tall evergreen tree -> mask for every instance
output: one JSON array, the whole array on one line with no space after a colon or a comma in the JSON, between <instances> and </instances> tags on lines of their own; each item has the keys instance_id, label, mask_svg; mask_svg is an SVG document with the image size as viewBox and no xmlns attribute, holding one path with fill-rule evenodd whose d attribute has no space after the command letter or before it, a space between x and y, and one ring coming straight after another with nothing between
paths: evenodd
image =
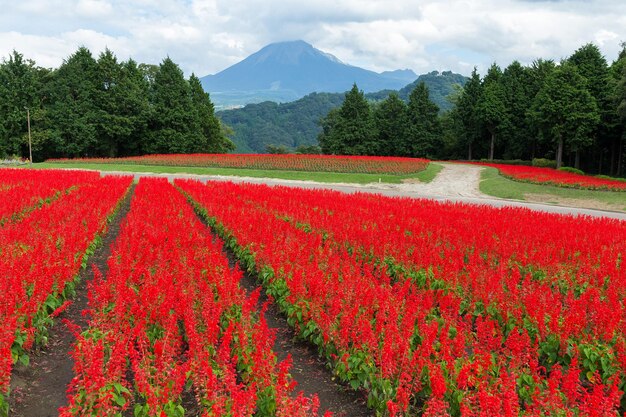
<instances>
[{"instance_id":1,"label":"tall evergreen tree","mask_svg":"<svg viewBox=\"0 0 626 417\"><path fill-rule=\"evenodd\" d=\"M532 100L530 93L530 77L528 69L522 66L518 61L514 61L504 70L501 81L504 94L504 101L507 114L508 123L502 128L502 136L506 143L506 149L503 159L531 159L531 136L526 115L527 109L531 106Z\"/></svg>"},{"instance_id":2,"label":"tall evergreen tree","mask_svg":"<svg viewBox=\"0 0 626 417\"><path fill-rule=\"evenodd\" d=\"M614 106L614 101L612 96L614 89L611 83L611 79L608 64L597 46L593 44L586 44L574 52L574 53L568 60L571 64L575 65L578 71L586 81L586 87L596 101L600 117L600 121L593 133L593 146L595 158L602 163L604 151L614 147L614 143L619 139L618 134L618 118ZM576 154L576 158L575 167L579 167L580 150Z\"/></svg>"},{"instance_id":3,"label":"tall evergreen tree","mask_svg":"<svg viewBox=\"0 0 626 417\"><path fill-rule=\"evenodd\" d=\"M528 68L528 96L531 102L525 113L526 117L526 122L529 128L530 146L530 159L551 152L552 146L545 143L550 141L543 137L543 131L531 109L535 98L544 85L547 79L556 68L554 61L540 59L534 61L532 65Z\"/></svg>"},{"instance_id":4,"label":"tall evergreen tree","mask_svg":"<svg viewBox=\"0 0 626 417\"><path fill-rule=\"evenodd\" d=\"M0 64L0 156L27 155L27 113L26 108L28 108L33 119L40 113L41 105L41 98L42 78L44 71L36 67L34 62L26 59L18 51L13 51L11 55Z\"/></svg>"},{"instance_id":5,"label":"tall evergreen tree","mask_svg":"<svg viewBox=\"0 0 626 417\"><path fill-rule=\"evenodd\" d=\"M192 104L189 84L185 79L180 68L168 57L161 64L154 78L153 91L153 116L151 120L149 141L146 145L145 150L150 153L186 153L201 148L203 139L197 117L197 113Z\"/></svg>"},{"instance_id":6,"label":"tall evergreen tree","mask_svg":"<svg viewBox=\"0 0 626 417\"><path fill-rule=\"evenodd\" d=\"M502 84L502 70L494 63L489 69L483 81L483 91L478 106L479 117L485 128L489 133L490 137L489 156L489 160L493 160L496 142L496 139L508 124L508 118L507 109L505 105L505 91Z\"/></svg>"},{"instance_id":7,"label":"tall evergreen tree","mask_svg":"<svg viewBox=\"0 0 626 417\"><path fill-rule=\"evenodd\" d=\"M137 155L145 153L144 146L144 139L148 132L148 123L152 116L152 109L150 101L150 86L144 77L136 62L130 59L122 64L122 77L119 85L118 108L120 116L123 117L126 128L123 135L118 136L118 149L119 155Z\"/></svg>"},{"instance_id":8,"label":"tall evergreen tree","mask_svg":"<svg viewBox=\"0 0 626 417\"><path fill-rule=\"evenodd\" d=\"M407 139L406 148L410 151L410 156L417 157L434 158L441 144L441 128L438 117L439 107L429 99L429 91L425 84L421 81L409 95L408 110L408 120L409 126L407 134Z\"/></svg>"},{"instance_id":9,"label":"tall evergreen tree","mask_svg":"<svg viewBox=\"0 0 626 417\"><path fill-rule=\"evenodd\" d=\"M614 94L617 112L620 122L621 133L619 138L616 162L616 175L624 175L626 162L625 159L626 149L626 142L625 138L626 134L626 52L625 56L617 61L622 61L621 70L621 77L617 80Z\"/></svg>"},{"instance_id":10,"label":"tall evergreen tree","mask_svg":"<svg viewBox=\"0 0 626 417\"><path fill-rule=\"evenodd\" d=\"M409 156L409 150L407 141L408 133L408 128L407 107L404 101L400 99L397 93L393 92L384 100L377 107L374 112L374 117L380 145L380 150L379 154L383 156Z\"/></svg>"},{"instance_id":11,"label":"tall evergreen tree","mask_svg":"<svg viewBox=\"0 0 626 417\"><path fill-rule=\"evenodd\" d=\"M479 74L474 67L470 78L464 87L457 104L456 111L462 127L462 135L461 142L467 146L467 157L470 161L473 157L473 145L481 138L481 123L479 115L478 106L483 93L483 89Z\"/></svg>"},{"instance_id":12,"label":"tall evergreen tree","mask_svg":"<svg viewBox=\"0 0 626 417\"><path fill-rule=\"evenodd\" d=\"M200 126L202 136L202 140L196 144L195 143L193 152L210 153L222 153L234 150L235 147L231 140L224 135L219 119L215 115L213 103L211 101L208 93L204 92L199 78L192 74L189 80L191 102L194 108L198 126Z\"/></svg>"},{"instance_id":13,"label":"tall evergreen tree","mask_svg":"<svg viewBox=\"0 0 626 417\"><path fill-rule=\"evenodd\" d=\"M586 81L577 71L575 66L564 61L547 79L544 85L535 98L532 109L533 117L544 133L545 137L550 138L557 148L556 155L557 168L562 166L564 148L574 151L579 151L589 146L593 141L592 136L595 128L600 121L600 117L595 100L586 87Z\"/></svg>"},{"instance_id":14,"label":"tall evergreen tree","mask_svg":"<svg viewBox=\"0 0 626 417\"><path fill-rule=\"evenodd\" d=\"M130 60L126 63L118 63L113 53L107 49L98 58L99 90L97 104L99 116L96 121L96 125L100 141L99 154L105 156L113 157L136 153L141 138L145 133L149 114L148 91L148 86L138 70L137 65L134 61Z\"/></svg>"},{"instance_id":15,"label":"tall evergreen tree","mask_svg":"<svg viewBox=\"0 0 626 417\"><path fill-rule=\"evenodd\" d=\"M342 154L355 155L374 155L378 154L379 150L373 117L369 103L366 100L362 91L354 84L352 89L346 93L346 97L339 111L340 117L337 134L342 138L343 146Z\"/></svg>"},{"instance_id":16,"label":"tall evergreen tree","mask_svg":"<svg viewBox=\"0 0 626 417\"><path fill-rule=\"evenodd\" d=\"M99 116L97 109L97 99L100 86L97 63L88 49L81 46L76 52L67 59L53 75L51 83L50 92L52 103L49 114L51 124L54 128L52 140L54 144L53 156L69 156L76 157L97 155L100 147L96 123Z\"/></svg>"},{"instance_id":17,"label":"tall evergreen tree","mask_svg":"<svg viewBox=\"0 0 626 417\"><path fill-rule=\"evenodd\" d=\"M318 141L321 149L324 154L337 155L345 153L344 148L343 138L340 137L339 132L339 126L341 119L340 111L341 107L333 107L325 117L320 120L320 124L322 129L318 136Z\"/></svg>"}]
</instances>

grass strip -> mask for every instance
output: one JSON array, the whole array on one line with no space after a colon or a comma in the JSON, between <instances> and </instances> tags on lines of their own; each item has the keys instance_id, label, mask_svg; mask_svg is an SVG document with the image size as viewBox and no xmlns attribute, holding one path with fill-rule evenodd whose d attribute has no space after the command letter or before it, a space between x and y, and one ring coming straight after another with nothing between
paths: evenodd
<instances>
[{"instance_id":1,"label":"grass strip","mask_svg":"<svg viewBox=\"0 0 626 417\"><path fill-rule=\"evenodd\" d=\"M417 179L421 182L431 182L442 169L441 165L430 163L425 171L415 174L405 175L350 173L316 172L271 170L263 170L236 168L212 168L145 165L109 164L83 163L67 163L35 163L32 168L47 169L62 169L67 168L106 171L141 172L171 174L176 174L180 173L202 175L236 176L260 178L269 178L304 181L312 181L326 183L345 183L366 184L378 182L392 184L397 184L409 179Z\"/></svg>"},{"instance_id":2,"label":"grass strip","mask_svg":"<svg viewBox=\"0 0 626 417\"><path fill-rule=\"evenodd\" d=\"M596 201L613 206L614 209L626 211L626 199L623 192L612 191L586 190L560 187L549 185L543 185L533 184L510 180L502 176L496 168L489 167L485 167L481 174L480 191L485 194L501 198L517 200L526 200L528 195L543 195L548 197L552 197L556 200L563 199Z\"/></svg>"}]
</instances>

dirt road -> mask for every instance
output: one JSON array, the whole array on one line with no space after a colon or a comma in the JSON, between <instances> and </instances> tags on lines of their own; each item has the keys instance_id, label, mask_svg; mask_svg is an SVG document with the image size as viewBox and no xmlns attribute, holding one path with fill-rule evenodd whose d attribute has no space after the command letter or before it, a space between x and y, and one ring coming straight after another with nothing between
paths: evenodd
<instances>
[{"instance_id":1,"label":"dirt road","mask_svg":"<svg viewBox=\"0 0 626 417\"><path fill-rule=\"evenodd\" d=\"M583 215L595 217L603 217L626 220L626 213L571 207L540 203L501 199L483 194L479 191L480 175L482 168L478 166L452 163L439 163L444 167L436 178L430 183L407 182L402 184L375 183L363 185L357 184L333 183L321 183L310 181L287 180L281 179L185 174L172 174L109 172L102 171L102 175L122 174L127 175L131 174L138 178L145 176L158 176L167 178L171 180L177 178L188 178L203 181L219 181L246 182L260 184L289 186L310 189L331 189L349 193L364 192L396 197L426 198L435 200L487 205L497 207L523 207L535 210L562 214Z\"/></svg>"}]
</instances>

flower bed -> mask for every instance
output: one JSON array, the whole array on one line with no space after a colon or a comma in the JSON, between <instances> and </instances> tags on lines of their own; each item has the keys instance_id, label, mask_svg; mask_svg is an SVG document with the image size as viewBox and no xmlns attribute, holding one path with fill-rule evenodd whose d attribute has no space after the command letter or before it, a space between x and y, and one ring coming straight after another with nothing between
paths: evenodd
<instances>
[{"instance_id":1,"label":"flower bed","mask_svg":"<svg viewBox=\"0 0 626 417\"><path fill-rule=\"evenodd\" d=\"M118 415L131 407L134 416L183 416L189 405L203 416L317 416L316 400L292 394L294 386L288 374L289 362L278 363L272 350L273 334L256 308L259 292L248 297L239 286L241 271L230 269L219 241L215 241L206 226L201 224L183 196L165 180L142 179L136 189L129 214L123 224L109 261L109 271L106 278L97 275L90 296L90 320L88 329L80 334L73 353L76 362L69 406L62 410L61 416L87 416ZM182 397L185 389L193 394L193 404L184 404Z\"/></svg>"},{"instance_id":2,"label":"flower bed","mask_svg":"<svg viewBox=\"0 0 626 417\"><path fill-rule=\"evenodd\" d=\"M52 323L52 318L62 310L67 299L73 293L74 280L80 268L85 266L87 257L91 255L101 233L106 229L107 220L113 213L132 181L131 177L108 177L100 179L90 173L82 176L83 183L76 183L77 189L69 194L64 194L52 203L30 213L20 220L0 226L0 321L3 325L0 331L0 411L8 407L7 397L12 365L18 361L28 365L29 359L28 353L34 345L45 345L47 338L46 328ZM40 175L42 180L49 173L37 171L34 175ZM80 179L81 173L74 173Z\"/></svg>"},{"instance_id":3,"label":"flower bed","mask_svg":"<svg viewBox=\"0 0 626 417\"><path fill-rule=\"evenodd\" d=\"M441 416L534 415L613 416L624 411L626 368L625 308L626 290L623 256L626 251L626 223L617 221L568 217L511 208L501 209L415 200L274 187L177 181L178 185L197 201L250 269L255 271L302 336L316 344L340 378L369 392L369 404L383 415L437 415Z\"/></svg>"},{"instance_id":4,"label":"flower bed","mask_svg":"<svg viewBox=\"0 0 626 417\"><path fill-rule=\"evenodd\" d=\"M626 191L626 181L614 180L561 171L549 168L526 166L497 164L483 163L475 163L479 165L488 166L498 169L503 176L513 180L537 184L547 184L561 187L585 189L595 190Z\"/></svg>"},{"instance_id":5,"label":"flower bed","mask_svg":"<svg viewBox=\"0 0 626 417\"><path fill-rule=\"evenodd\" d=\"M429 160L415 158L323 155L297 155L289 154L285 155L263 154L171 154L169 155L150 155L121 158L90 158L68 159L51 159L46 162L72 162L107 164L151 165L168 166L203 167L272 170L281 170L323 172L384 174L403 175L413 174L424 170L428 166Z\"/></svg>"}]
</instances>

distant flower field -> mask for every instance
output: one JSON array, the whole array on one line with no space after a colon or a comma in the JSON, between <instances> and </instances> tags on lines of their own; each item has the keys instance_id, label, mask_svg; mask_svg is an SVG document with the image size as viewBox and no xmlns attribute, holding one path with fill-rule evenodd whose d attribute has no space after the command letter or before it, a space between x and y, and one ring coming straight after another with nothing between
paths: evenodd
<instances>
[{"instance_id":1,"label":"distant flower field","mask_svg":"<svg viewBox=\"0 0 626 417\"><path fill-rule=\"evenodd\" d=\"M578 174L547 168L528 166L484 163L477 163L480 165L493 167L499 170L502 175L513 180L537 184L547 184L561 187L572 188L597 190L626 191L626 181L621 181Z\"/></svg>"},{"instance_id":2,"label":"distant flower field","mask_svg":"<svg viewBox=\"0 0 626 417\"><path fill-rule=\"evenodd\" d=\"M172 154L168 155L149 155L120 158L90 158L68 159L51 159L46 162L67 163L79 162L84 163L144 165L175 166L218 168L229 168L323 172L388 174L397 175L413 174L424 170L429 165L429 160L418 158L357 156L315 155L297 155L289 154L285 155L263 154Z\"/></svg>"}]
</instances>

